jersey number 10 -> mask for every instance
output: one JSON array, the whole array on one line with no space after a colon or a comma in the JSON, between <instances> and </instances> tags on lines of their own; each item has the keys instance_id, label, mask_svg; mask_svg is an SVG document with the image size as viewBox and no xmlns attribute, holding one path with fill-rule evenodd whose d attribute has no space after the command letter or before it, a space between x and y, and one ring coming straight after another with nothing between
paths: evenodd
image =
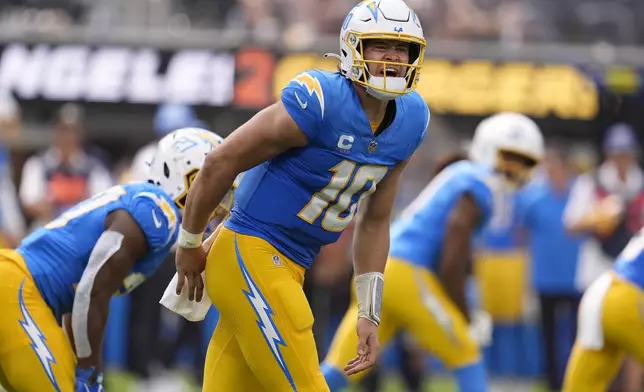
<instances>
[{"instance_id":1,"label":"jersey number 10","mask_svg":"<svg viewBox=\"0 0 644 392\"><path fill-rule=\"evenodd\" d=\"M321 225L326 231L339 232L344 230L352 220L356 211L357 203L351 203L354 196L359 192L364 189L368 182L372 181L370 187L362 192L360 200L374 192L376 188L376 184L384 178L388 171L386 166L365 165L357 167L355 162L344 160L329 170L334 173L328 185L314 195L305 207L298 213L298 217L312 225L324 211ZM347 185L353 176L353 180L347 188ZM341 215L348 211L345 217Z\"/></svg>"}]
</instances>

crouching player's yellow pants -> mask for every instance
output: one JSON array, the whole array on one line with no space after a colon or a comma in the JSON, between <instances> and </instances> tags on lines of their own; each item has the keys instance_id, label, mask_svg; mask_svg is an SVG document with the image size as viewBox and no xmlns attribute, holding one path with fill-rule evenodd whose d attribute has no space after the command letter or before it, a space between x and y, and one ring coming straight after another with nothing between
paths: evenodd
<instances>
[{"instance_id":1,"label":"crouching player's yellow pants","mask_svg":"<svg viewBox=\"0 0 644 392\"><path fill-rule=\"evenodd\" d=\"M448 368L454 371L461 390L472 392L486 391L485 374L478 345L471 337L466 319L446 293L436 276L425 268L418 267L400 259L390 258L386 264L381 321L379 328L379 340L381 347L385 346L398 331L407 331L424 350L436 356ZM322 368L332 391L342 390L349 382L356 382L368 372L361 372L347 379L341 372L344 367L356 354L358 339L356 331L358 310L355 296L335 335L329 352Z\"/></svg>"},{"instance_id":2,"label":"crouching player's yellow pants","mask_svg":"<svg viewBox=\"0 0 644 392\"><path fill-rule=\"evenodd\" d=\"M644 292L638 286L609 271L596 280L587 290L582 299L578 314L578 331L576 341L566 371L563 392L595 392L606 391L617 374L626 353L630 354L644 365Z\"/></svg>"},{"instance_id":3,"label":"crouching player's yellow pants","mask_svg":"<svg viewBox=\"0 0 644 392\"><path fill-rule=\"evenodd\" d=\"M51 310L41 296L21 256L16 251L3 249L0 254L0 382L4 388L11 392L74 392L74 382L75 357L69 340L57 322Z\"/></svg>"},{"instance_id":4,"label":"crouching player's yellow pants","mask_svg":"<svg viewBox=\"0 0 644 392\"><path fill-rule=\"evenodd\" d=\"M328 388L320 369L318 356L312 331L313 315L302 288L305 270L282 254L266 241L261 238L240 234L222 227L209 253L206 268L206 288L213 303L220 313L220 319L209 345L204 372L204 391L213 392L286 392L290 391L307 392L327 392Z\"/></svg>"},{"instance_id":5,"label":"crouching player's yellow pants","mask_svg":"<svg viewBox=\"0 0 644 392\"><path fill-rule=\"evenodd\" d=\"M528 260L524 253L518 249L513 251L499 252L483 251L476 255L474 266L474 271L478 284L482 308L490 314L495 322L508 323L517 323L521 321L527 287L526 288Z\"/></svg>"}]
</instances>

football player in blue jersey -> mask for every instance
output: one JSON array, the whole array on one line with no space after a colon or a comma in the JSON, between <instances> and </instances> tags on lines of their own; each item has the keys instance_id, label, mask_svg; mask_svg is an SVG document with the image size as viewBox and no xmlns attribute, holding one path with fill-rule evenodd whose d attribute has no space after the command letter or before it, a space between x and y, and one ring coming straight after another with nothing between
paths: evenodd
<instances>
[{"instance_id":1,"label":"football player in blue jersey","mask_svg":"<svg viewBox=\"0 0 644 392\"><path fill-rule=\"evenodd\" d=\"M620 370L623 360L627 354L644 366L644 227L631 240L616 260L613 270L603 274L587 289L582 298L578 314L578 330L575 344L567 366L563 389L564 392L594 392L607 391ZM616 213L620 208L618 199L610 202Z\"/></svg>"},{"instance_id":2,"label":"football player in blue jersey","mask_svg":"<svg viewBox=\"0 0 644 392\"><path fill-rule=\"evenodd\" d=\"M390 253L384 275L388 285L384 293L379 338L383 345L400 331L408 331L423 348L437 357L454 372L461 392L487 391L486 376L478 345L489 338L491 324L489 317L480 317L469 311L466 301L466 283L471 265L473 239L487 223L493 213L495 192L512 190L525 183L533 169L543 157L543 140L540 130L532 120L517 113L502 113L486 119L477 127L469 153L469 159L450 164L439 172L415 200L403 212L392 228ZM353 356L352 349L357 343L355 335L357 306L353 302L341 323L322 368L331 390L337 391L358 380L364 373L358 374L352 363L345 365Z\"/></svg>"},{"instance_id":3,"label":"football player in blue jersey","mask_svg":"<svg viewBox=\"0 0 644 392\"><path fill-rule=\"evenodd\" d=\"M359 310L356 321L359 338L357 368L367 368L375 362L383 283L383 272L388 253L390 217L400 175L413 153L423 140L430 116L426 103L415 90L426 44L417 16L402 0L365 0L351 10L341 28L339 72L309 71L297 75L282 91L281 100L265 109L232 133L216 151L209 155L188 196L176 259L179 281L177 290L180 294L186 282L190 298L201 299L204 285L200 275L204 268L208 294L221 316L209 346L205 367L204 391L328 391L320 368L312 330L313 316L302 289L304 275L322 245L334 242L352 220L360 205L355 231L354 259ZM217 205L238 174L247 171L236 194L236 204L209 252L208 261L200 245L208 215Z\"/></svg>"},{"instance_id":4,"label":"football player in blue jersey","mask_svg":"<svg viewBox=\"0 0 644 392\"><path fill-rule=\"evenodd\" d=\"M149 183L132 183L114 187L81 203L30 235L14 250L0 250L0 307L4 313L0 320L0 382L8 391L41 392L102 391L101 356L102 339L111 295L130 292L150 276L175 244L188 189L208 154L223 141L220 137L205 130L188 128L173 132L161 140L149 172ZM70 321L71 330L68 338L60 324L62 318Z\"/></svg>"}]
</instances>

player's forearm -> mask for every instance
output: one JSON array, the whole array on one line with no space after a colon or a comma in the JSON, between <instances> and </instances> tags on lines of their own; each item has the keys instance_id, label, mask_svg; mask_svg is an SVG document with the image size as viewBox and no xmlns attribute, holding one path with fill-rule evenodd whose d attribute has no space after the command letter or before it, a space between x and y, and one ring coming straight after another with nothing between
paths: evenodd
<instances>
[{"instance_id":1,"label":"player's forearm","mask_svg":"<svg viewBox=\"0 0 644 392\"><path fill-rule=\"evenodd\" d=\"M93 295L85 323L87 326L86 336L89 343L90 354L86 355L87 351L78 346L79 342L75 339L76 346L76 350L78 357L78 366L83 369L94 367L97 371L101 371L102 367L102 342L109 311L109 302L112 295L102 294L97 295ZM77 320L72 320L72 325Z\"/></svg>"},{"instance_id":2,"label":"player's forearm","mask_svg":"<svg viewBox=\"0 0 644 392\"><path fill-rule=\"evenodd\" d=\"M454 274L448 277L443 277L442 282L447 294L454 304L462 313L465 319L469 321L470 316L466 298L466 275Z\"/></svg>"},{"instance_id":3,"label":"player's forearm","mask_svg":"<svg viewBox=\"0 0 644 392\"><path fill-rule=\"evenodd\" d=\"M449 215L440 262L440 279L448 295L469 323L470 315L466 299L466 281L469 275L472 258L472 239L482 219L481 211L470 196L466 195L458 203Z\"/></svg>"},{"instance_id":4,"label":"player's forearm","mask_svg":"<svg viewBox=\"0 0 644 392\"><path fill-rule=\"evenodd\" d=\"M362 216L358 218L354 235L354 261L356 293L358 308L358 318L365 318L378 325L380 320L384 282L384 271L389 249L389 220L369 220Z\"/></svg>"},{"instance_id":5,"label":"player's forearm","mask_svg":"<svg viewBox=\"0 0 644 392\"><path fill-rule=\"evenodd\" d=\"M389 250L390 220L372 221L364 219L358 219L356 226L354 235L353 254L353 260L355 275L360 275L365 273L374 272L384 273Z\"/></svg>"},{"instance_id":6,"label":"player's forearm","mask_svg":"<svg viewBox=\"0 0 644 392\"><path fill-rule=\"evenodd\" d=\"M466 297L466 281L468 276L467 265L469 264L471 255L469 241L458 244L454 244L452 247L446 246L443 252L443 258L441 261L441 270L439 276L440 280L448 295L455 305L462 313L467 320L469 320L469 310Z\"/></svg>"},{"instance_id":7,"label":"player's forearm","mask_svg":"<svg viewBox=\"0 0 644 392\"><path fill-rule=\"evenodd\" d=\"M207 157L205 163L191 187L187 197L182 226L187 231L191 233L198 234L204 231L213 212L220 203L232 185L236 175L233 168L227 163L212 154Z\"/></svg>"}]
</instances>

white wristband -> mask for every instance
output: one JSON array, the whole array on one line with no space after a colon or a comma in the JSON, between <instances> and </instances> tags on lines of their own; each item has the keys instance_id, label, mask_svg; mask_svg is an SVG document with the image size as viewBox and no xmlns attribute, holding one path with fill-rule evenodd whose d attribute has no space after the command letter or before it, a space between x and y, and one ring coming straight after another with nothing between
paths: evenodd
<instances>
[{"instance_id":1,"label":"white wristband","mask_svg":"<svg viewBox=\"0 0 644 392\"><path fill-rule=\"evenodd\" d=\"M182 248L196 248L201 246L203 238L203 232L198 234L191 233L187 231L181 226L180 231L178 236L177 245Z\"/></svg>"},{"instance_id":2,"label":"white wristband","mask_svg":"<svg viewBox=\"0 0 644 392\"><path fill-rule=\"evenodd\" d=\"M384 278L383 274L378 272L370 272L356 276L356 292L358 304L358 317L368 319L379 326L382 307L383 298Z\"/></svg>"}]
</instances>

